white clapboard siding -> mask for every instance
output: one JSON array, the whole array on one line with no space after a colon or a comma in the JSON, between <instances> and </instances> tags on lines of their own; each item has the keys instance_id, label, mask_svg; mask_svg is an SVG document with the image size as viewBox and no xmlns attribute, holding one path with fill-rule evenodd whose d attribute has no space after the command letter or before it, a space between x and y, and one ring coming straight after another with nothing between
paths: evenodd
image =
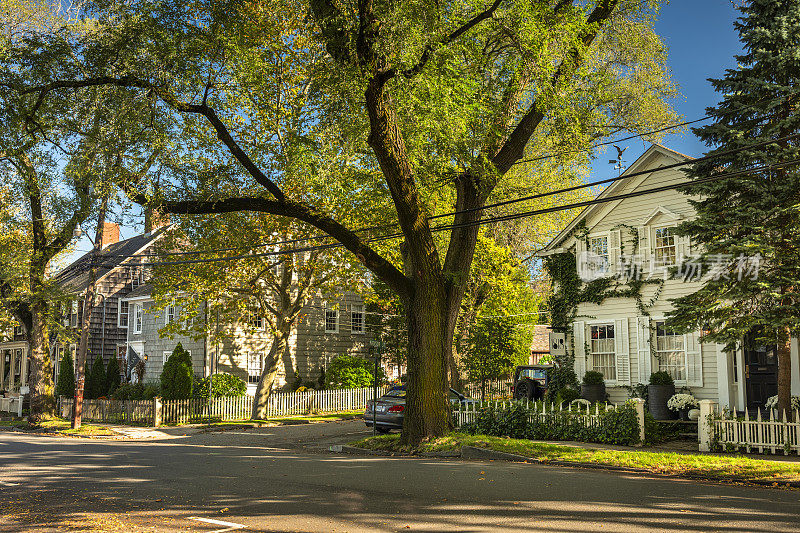
<instances>
[{"instance_id":1,"label":"white clapboard siding","mask_svg":"<svg viewBox=\"0 0 800 533\"><path fill-rule=\"evenodd\" d=\"M623 317L615 320L615 347L616 385L630 385L630 361L629 350L628 327L628 319Z\"/></svg>"},{"instance_id":2,"label":"white clapboard siding","mask_svg":"<svg viewBox=\"0 0 800 533\"><path fill-rule=\"evenodd\" d=\"M575 363L575 370L578 380L582 380L586 370L585 326L585 321L575 321L573 324L573 339Z\"/></svg>"}]
</instances>

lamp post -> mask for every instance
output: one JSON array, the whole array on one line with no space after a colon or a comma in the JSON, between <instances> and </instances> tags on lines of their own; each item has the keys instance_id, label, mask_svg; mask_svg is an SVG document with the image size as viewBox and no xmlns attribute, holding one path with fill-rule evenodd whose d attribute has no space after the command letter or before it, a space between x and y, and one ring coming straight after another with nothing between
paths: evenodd
<instances>
[{"instance_id":1,"label":"lamp post","mask_svg":"<svg viewBox=\"0 0 800 533\"><path fill-rule=\"evenodd\" d=\"M377 432L376 425L377 400L378 382L378 374L379 362L381 358L382 352L385 347L384 342L379 340L370 340L370 350L374 357L373 397L373 403L372 407L373 413L373 436L375 436Z\"/></svg>"}]
</instances>

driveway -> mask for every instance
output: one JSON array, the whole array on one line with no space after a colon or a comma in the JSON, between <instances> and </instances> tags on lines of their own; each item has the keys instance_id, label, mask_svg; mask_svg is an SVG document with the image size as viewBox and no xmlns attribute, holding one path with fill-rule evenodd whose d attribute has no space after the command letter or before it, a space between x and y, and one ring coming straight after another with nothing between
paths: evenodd
<instances>
[{"instance_id":1,"label":"driveway","mask_svg":"<svg viewBox=\"0 0 800 533\"><path fill-rule=\"evenodd\" d=\"M362 457L325 453L328 444L346 442L367 433L358 421L203 433L161 441L92 441L0 433L0 531L238 531L461 531L799 531L800 491L713 484L571 468L497 462L468 462L441 459Z\"/></svg>"}]
</instances>

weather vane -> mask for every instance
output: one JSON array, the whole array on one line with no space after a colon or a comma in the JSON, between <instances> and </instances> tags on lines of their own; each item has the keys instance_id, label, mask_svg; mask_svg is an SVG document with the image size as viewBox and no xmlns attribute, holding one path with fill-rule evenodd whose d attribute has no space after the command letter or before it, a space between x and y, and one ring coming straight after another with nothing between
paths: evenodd
<instances>
[{"instance_id":1,"label":"weather vane","mask_svg":"<svg viewBox=\"0 0 800 533\"><path fill-rule=\"evenodd\" d=\"M627 149L627 147L621 148L614 144L613 147L617 150L618 158L609 160L609 164L613 164L616 165L612 168L619 171L618 172L620 176L622 171L625 167L624 166L623 154Z\"/></svg>"}]
</instances>

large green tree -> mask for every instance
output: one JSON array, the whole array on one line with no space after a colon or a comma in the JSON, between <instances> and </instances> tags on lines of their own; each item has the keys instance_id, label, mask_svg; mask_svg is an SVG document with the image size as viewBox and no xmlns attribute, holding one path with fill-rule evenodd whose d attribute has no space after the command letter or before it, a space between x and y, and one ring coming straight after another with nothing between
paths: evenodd
<instances>
[{"instance_id":1,"label":"large green tree","mask_svg":"<svg viewBox=\"0 0 800 533\"><path fill-rule=\"evenodd\" d=\"M521 160L553 151L572 154L555 159L564 169L585 163L590 142L621 130L644 131L673 120L663 98L675 93L665 70L665 51L651 28L657 1L597 0L588 2L497 0L493 2L407 3L277 0L259 2L137 0L119 5L95 4L102 23L110 28L105 38L86 43L82 57L91 56L93 67L83 76L56 77L47 84L18 86L19 92L47 98L51 93L102 85L137 88L173 114L173 143L182 156L170 158L171 185L157 190L148 179L126 184L131 198L178 214L259 211L303 221L336 240L399 296L407 313L409 387L403 439L411 444L449 430L447 386L452 339L476 243L481 209L503 183L524 169L528 180L536 180L536 167L520 165ZM296 187L293 174L275 163L290 160L303 148L336 154L340 170L321 199L318 190ZM214 173L199 175L183 171L182 160L206 156L195 151L195 139L217 137L229 154ZM357 231L364 219L399 227L399 236L384 247L370 240L393 230ZM454 209L458 212L439 221L449 225L439 229L428 217ZM370 197L374 211L349 208Z\"/></svg>"},{"instance_id":2,"label":"large green tree","mask_svg":"<svg viewBox=\"0 0 800 533\"><path fill-rule=\"evenodd\" d=\"M711 80L715 90L724 95L722 101L708 111L715 122L695 130L696 134L713 149L707 154L715 157L692 166L689 176L693 179L705 178L723 168L727 172L742 172L737 176L710 182L689 184L684 190L698 199L690 200L698 216L678 228L701 247L703 263L716 271L698 292L673 301L675 309L671 316L672 323L685 328L710 330L704 341L725 342L730 350L748 334L755 333L760 344L778 344L778 406L780 411L790 413L790 337L800 329L800 213L800 174L794 165L779 165L800 159L800 142L784 138L800 130L797 87L800 83L800 0L781 1L755 0L741 6L742 17L735 23L746 54L736 56L738 67L727 71L724 78ZM753 149L750 144L775 141ZM749 170L776 164L764 170Z\"/></svg>"}]
</instances>

